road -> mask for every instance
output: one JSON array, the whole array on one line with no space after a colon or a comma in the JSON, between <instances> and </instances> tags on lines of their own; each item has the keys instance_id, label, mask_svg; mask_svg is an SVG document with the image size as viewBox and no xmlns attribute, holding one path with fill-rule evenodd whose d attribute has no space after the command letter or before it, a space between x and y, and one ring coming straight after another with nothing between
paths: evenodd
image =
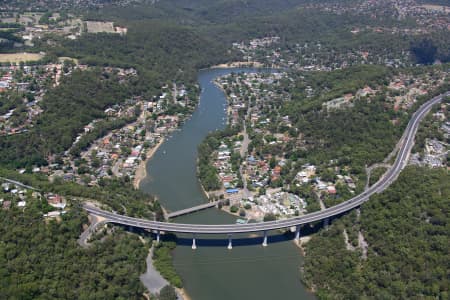
<instances>
[{"instance_id":1,"label":"road","mask_svg":"<svg viewBox=\"0 0 450 300\"><path fill-rule=\"evenodd\" d=\"M24 184L15 180L10 179L2 177L0 177L0 181L4 181L8 183L13 184L17 186L22 187L26 189L34 190L38 191L39 190L35 188Z\"/></svg>"},{"instance_id":2,"label":"road","mask_svg":"<svg viewBox=\"0 0 450 300\"><path fill-rule=\"evenodd\" d=\"M88 240L95 231L96 231L97 227L102 225L106 223L107 222L104 222L103 218L99 218L98 216L92 214L89 227L83 232L78 240L79 245L85 248L89 248Z\"/></svg>"},{"instance_id":3,"label":"road","mask_svg":"<svg viewBox=\"0 0 450 300\"><path fill-rule=\"evenodd\" d=\"M241 233L265 231L295 226L323 220L341 214L359 206L370 199L372 195L383 192L388 186L394 182L402 170L407 164L410 153L414 143L414 138L420 122L431 109L433 105L437 104L445 97L450 95L449 91L424 103L412 116L404 132L401 145L395 161L392 166L381 179L362 193L346 201L339 204L320 211L301 216L288 219L261 223L239 224L213 225L170 223L153 221L142 219L129 217L102 210L88 205L83 205L84 209L90 213L106 218L108 222L161 231L186 233L209 234L224 234Z\"/></svg>"}]
</instances>

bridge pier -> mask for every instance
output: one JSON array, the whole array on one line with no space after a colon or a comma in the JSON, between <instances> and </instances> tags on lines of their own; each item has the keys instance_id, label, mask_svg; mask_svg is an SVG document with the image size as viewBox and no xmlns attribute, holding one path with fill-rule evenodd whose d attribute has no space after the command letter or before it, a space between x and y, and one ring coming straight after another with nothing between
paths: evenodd
<instances>
[{"instance_id":1,"label":"bridge pier","mask_svg":"<svg viewBox=\"0 0 450 300\"><path fill-rule=\"evenodd\" d=\"M297 225L296 228L295 240L298 245L300 242L300 225Z\"/></svg>"},{"instance_id":2,"label":"bridge pier","mask_svg":"<svg viewBox=\"0 0 450 300\"><path fill-rule=\"evenodd\" d=\"M329 224L329 218L325 218L323 221L323 226L325 230L328 230Z\"/></svg>"},{"instance_id":3,"label":"bridge pier","mask_svg":"<svg viewBox=\"0 0 450 300\"><path fill-rule=\"evenodd\" d=\"M196 242L196 236L194 232L193 237L192 244L192 248L193 250L197 249Z\"/></svg>"},{"instance_id":4,"label":"bridge pier","mask_svg":"<svg viewBox=\"0 0 450 300\"><path fill-rule=\"evenodd\" d=\"M267 246L267 231L264 231L264 236L262 246L265 247Z\"/></svg>"},{"instance_id":5,"label":"bridge pier","mask_svg":"<svg viewBox=\"0 0 450 300\"><path fill-rule=\"evenodd\" d=\"M156 232L156 243L159 244L160 242L160 232L158 229Z\"/></svg>"},{"instance_id":6,"label":"bridge pier","mask_svg":"<svg viewBox=\"0 0 450 300\"><path fill-rule=\"evenodd\" d=\"M228 236L228 244L227 249L231 250L232 248L232 236L230 233Z\"/></svg>"}]
</instances>

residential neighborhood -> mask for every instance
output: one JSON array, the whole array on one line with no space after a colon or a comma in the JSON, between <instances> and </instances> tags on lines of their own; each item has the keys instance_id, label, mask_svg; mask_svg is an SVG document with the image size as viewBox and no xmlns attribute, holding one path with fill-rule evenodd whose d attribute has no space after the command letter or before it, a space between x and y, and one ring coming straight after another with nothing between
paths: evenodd
<instances>
[{"instance_id":1,"label":"residential neighborhood","mask_svg":"<svg viewBox=\"0 0 450 300\"><path fill-rule=\"evenodd\" d=\"M410 52L399 49L385 49L379 48L376 42L372 45L369 40L365 45L357 49L342 44L342 49L337 50L336 45L332 47L318 40L300 44L275 36L267 36L262 38L258 38L247 41L239 41L232 44L233 48L241 53L247 62L260 63L266 67L307 71L327 71L344 68L354 65L365 64L378 64L397 68L413 66L413 58ZM380 1L360 1L356 6L341 1L333 4L316 2L308 4L305 8L339 15L344 14L350 14L373 20L385 18L394 18L399 21L397 25L391 27L387 26L375 26L367 25L363 27L355 27L347 32L356 37L360 35L371 35L374 39L383 34L390 35L397 41L401 35L414 36L450 30L450 10L448 6L430 5L414 0L384 0ZM408 19L413 19L417 23L413 27ZM339 36L336 43L339 44Z\"/></svg>"},{"instance_id":2,"label":"residential neighborhood","mask_svg":"<svg viewBox=\"0 0 450 300\"><path fill-rule=\"evenodd\" d=\"M84 131L77 136L71 148L61 156L60 162L53 161L48 167L40 168L39 172L49 175L51 180L58 178L68 181L74 181L81 185L97 186L101 178L120 178L125 177L137 186L140 179L136 174L138 168L145 168L146 161L168 135L179 127L189 115L187 113L195 108L196 100L190 98L186 87L182 84L176 85L174 82L171 86L167 85L163 87L161 94L150 99L140 97L128 99L122 104L115 105L104 110L106 119L96 119L84 127ZM102 127L103 123L113 124L114 128L90 142L86 142L97 129ZM135 70L112 70L106 67L106 71L115 72L124 76L136 76Z\"/></svg>"},{"instance_id":3,"label":"residential neighborhood","mask_svg":"<svg viewBox=\"0 0 450 300\"><path fill-rule=\"evenodd\" d=\"M48 89L59 85L62 76L70 75L73 70L79 68L83 68L83 66L73 66L68 63L58 63L39 65L27 65L0 67L0 72L1 76L0 83L0 97L2 101L0 108L0 135L11 135L23 133L33 126L33 122L43 111L41 107L41 102Z\"/></svg>"},{"instance_id":4,"label":"residential neighborhood","mask_svg":"<svg viewBox=\"0 0 450 300\"><path fill-rule=\"evenodd\" d=\"M23 43L17 41L15 47L26 46L34 46L37 41L50 36L57 37L61 37L72 40L79 38L83 33L108 33L122 35L127 35L127 28L120 26L111 22L89 21L82 20L81 17L74 14L46 11L48 12L36 11L30 11L19 13L11 11L1 11L0 5L0 21L6 24L19 24L23 27L15 27L12 25L10 29L15 31L17 35L21 38Z\"/></svg>"},{"instance_id":5,"label":"residential neighborhood","mask_svg":"<svg viewBox=\"0 0 450 300\"><path fill-rule=\"evenodd\" d=\"M427 166L433 168L449 168L449 151L450 147L449 143L450 139L450 130L449 113L448 109L450 104L444 102L434 114L426 121L423 131L424 131L424 142L423 147L418 148L416 152L411 155L410 162L411 165ZM433 127L433 131L429 130Z\"/></svg>"},{"instance_id":6,"label":"residential neighborhood","mask_svg":"<svg viewBox=\"0 0 450 300\"><path fill-rule=\"evenodd\" d=\"M211 156L211 165L216 169L221 189L209 193L214 197L225 200L224 204L231 213L261 222L268 215L284 218L326 208L342 201L361 191L364 187L364 177L355 173L349 165L338 163L339 157L326 162L317 163L297 160L290 153L298 151L308 151L309 146L301 131L294 130L290 116L280 114L281 104L291 101L291 94L285 92L294 80L289 73L276 71L269 73L255 73L233 74L218 78L215 82L226 94L228 102L227 121L230 128L238 128L238 134L221 138L220 143ZM396 73L384 84L372 84L323 103L322 109L329 112L349 109L358 102L383 100L386 108L395 112L408 110L431 91L448 82L448 73L437 68L419 74ZM446 143L427 138L424 157L420 159L420 163L436 167L445 166L447 154ZM307 77L304 77L305 97L310 98L316 93ZM433 116L441 119L440 127L446 128L445 106ZM276 39L266 39L261 41L254 41L254 45L276 42ZM391 119L392 124L398 124L396 117Z\"/></svg>"},{"instance_id":7,"label":"residential neighborhood","mask_svg":"<svg viewBox=\"0 0 450 300\"><path fill-rule=\"evenodd\" d=\"M45 206L43 217L46 218L57 218L66 213L67 202L66 198L54 193L42 193L32 188L16 182L2 178L0 178L1 185L0 194L0 209L6 210L13 209L26 209L29 201L41 201L43 206Z\"/></svg>"}]
</instances>

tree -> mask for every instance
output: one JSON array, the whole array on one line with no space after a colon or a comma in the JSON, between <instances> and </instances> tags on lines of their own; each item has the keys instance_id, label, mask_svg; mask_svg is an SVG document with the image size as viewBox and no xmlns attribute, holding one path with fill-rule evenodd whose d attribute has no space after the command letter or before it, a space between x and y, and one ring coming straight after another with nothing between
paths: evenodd
<instances>
[{"instance_id":1,"label":"tree","mask_svg":"<svg viewBox=\"0 0 450 300\"><path fill-rule=\"evenodd\" d=\"M432 64L435 60L437 49L432 40L428 38L425 38L421 40L413 43L412 42L410 49L416 59L417 62L421 64Z\"/></svg>"},{"instance_id":2,"label":"tree","mask_svg":"<svg viewBox=\"0 0 450 300\"><path fill-rule=\"evenodd\" d=\"M275 221L276 219L276 215L272 213L268 213L264 215L264 217L263 221L266 222L271 221Z\"/></svg>"},{"instance_id":3,"label":"tree","mask_svg":"<svg viewBox=\"0 0 450 300\"><path fill-rule=\"evenodd\" d=\"M159 294L159 300L175 300L177 299L177 295L175 290L173 286L169 285L165 285L161 290Z\"/></svg>"}]
</instances>

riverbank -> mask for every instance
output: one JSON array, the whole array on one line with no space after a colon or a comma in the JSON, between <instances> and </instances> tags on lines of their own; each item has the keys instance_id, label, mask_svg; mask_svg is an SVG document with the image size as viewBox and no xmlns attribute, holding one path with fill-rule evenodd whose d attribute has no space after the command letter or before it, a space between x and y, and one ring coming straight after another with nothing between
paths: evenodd
<instances>
[{"instance_id":1,"label":"riverbank","mask_svg":"<svg viewBox=\"0 0 450 300\"><path fill-rule=\"evenodd\" d=\"M178 296L178 300L191 300L193 299L189 296L184 288L175 288L176 292Z\"/></svg>"},{"instance_id":2,"label":"riverbank","mask_svg":"<svg viewBox=\"0 0 450 300\"><path fill-rule=\"evenodd\" d=\"M140 279L142 283L152 295L160 292L161 289L165 286L169 284L167 280L163 278L159 272L156 269L153 264L153 247L150 247L148 255L146 259L146 264L147 268L145 273L140 276Z\"/></svg>"},{"instance_id":3,"label":"riverbank","mask_svg":"<svg viewBox=\"0 0 450 300\"><path fill-rule=\"evenodd\" d=\"M158 149L163 143L165 139L163 136L158 143L153 147L148 150L146 154L146 159L141 161L135 173L135 175L133 183L134 188L138 189L140 184L141 180L147 176L147 174L146 167L148 162L153 156Z\"/></svg>"},{"instance_id":4,"label":"riverbank","mask_svg":"<svg viewBox=\"0 0 450 300\"><path fill-rule=\"evenodd\" d=\"M147 289L151 294L159 294L162 288L170 284L160 273L154 266L153 261L153 247L149 248L149 253L146 259L146 264L147 268L145 273L140 275L140 279L142 283ZM176 288L175 286L175 290L178 296L178 300L192 300L183 288Z\"/></svg>"},{"instance_id":5,"label":"riverbank","mask_svg":"<svg viewBox=\"0 0 450 300\"><path fill-rule=\"evenodd\" d=\"M279 297L279 290L272 288L277 286L283 289L283 299L314 299L300 283L298 268L302 260L297 247L288 242L278 242L270 243L269 247L263 247L258 243L247 244L247 235L236 235L236 247L231 252L227 249L226 242L216 237L198 236L197 250L193 251L191 247L190 235L180 234L179 243L173 251L173 264L177 273L182 278L184 288L192 299L200 300L257 299L271 299ZM227 105L224 93L212 83L215 78L234 72L252 72L257 70L249 69L236 69L232 70L218 69L199 71L199 84L201 88L199 105L192 116L172 138L166 140L162 147L147 164L147 179L141 180L140 189L158 196L158 201L169 210L174 211L201 204L207 201L196 176L198 146L209 132L225 129L224 120L226 113L223 108ZM210 224L234 224L237 218L214 208L176 218L173 223ZM250 235L259 239L261 233ZM269 275L276 273L276 277ZM162 149L166 151L163 156Z\"/></svg>"},{"instance_id":6,"label":"riverbank","mask_svg":"<svg viewBox=\"0 0 450 300\"><path fill-rule=\"evenodd\" d=\"M304 248L305 244L309 242L310 241L312 237L310 236L302 236L304 237L300 237L300 240L298 244L296 241L293 241L294 245L298 247L300 250L301 255L304 256L306 255L306 249Z\"/></svg>"},{"instance_id":7,"label":"riverbank","mask_svg":"<svg viewBox=\"0 0 450 300\"><path fill-rule=\"evenodd\" d=\"M215 65L210 67L210 69L221 68L240 68L244 67L244 68L248 67L259 68L263 68L264 66L262 63L254 61L246 62L242 62L236 61L238 62L233 62Z\"/></svg>"}]
</instances>

